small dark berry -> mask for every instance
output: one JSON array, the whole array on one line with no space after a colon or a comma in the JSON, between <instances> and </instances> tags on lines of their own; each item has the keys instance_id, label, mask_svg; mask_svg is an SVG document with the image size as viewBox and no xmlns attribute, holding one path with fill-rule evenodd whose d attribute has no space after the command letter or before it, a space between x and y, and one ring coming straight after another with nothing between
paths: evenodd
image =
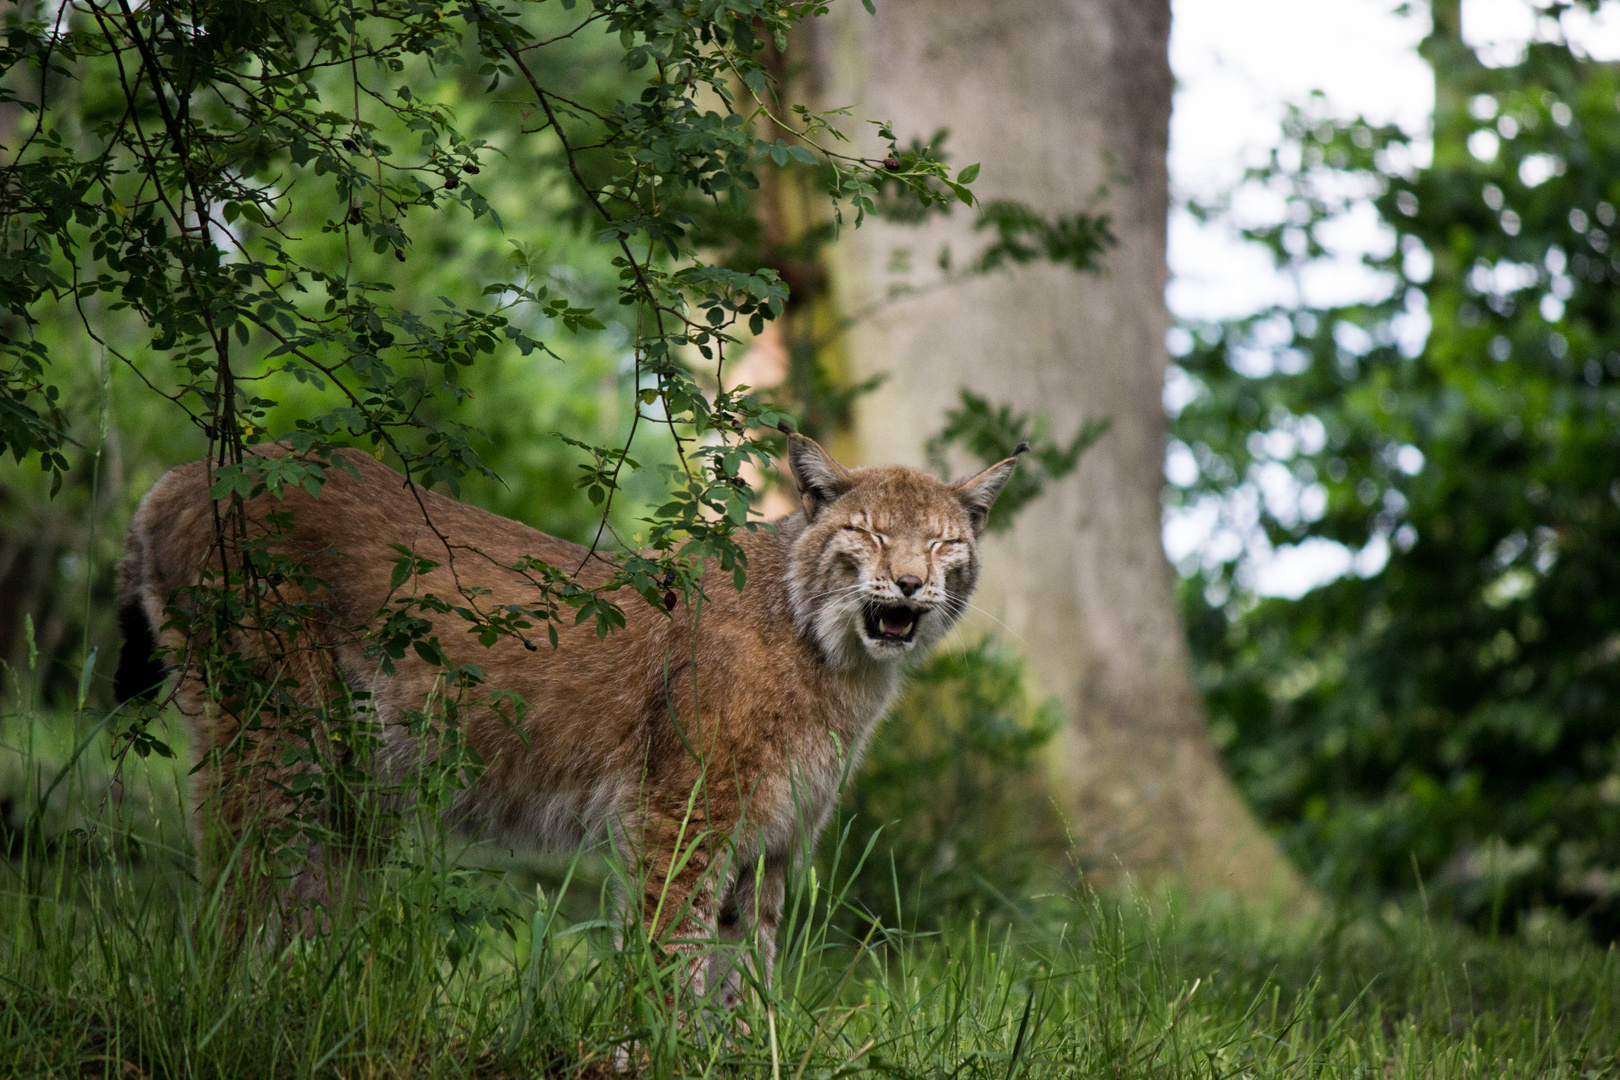
<instances>
[{"instance_id":1,"label":"small dark berry","mask_svg":"<svg viewBox=\"0 0 1620 1080\"><path fill-rule=\"evenodd\" d=\"M464 172L470 175L478 175L481 171L480 167L474 164L468 164L463 167Z\"/></svg>"},{"instance_id":2,"label":"small dark berry","mask_svg":"<svg viewBox=\"0 0 1620 1080\"><path fill-rule=\"evenodd\" d=\"M884 168L892 171L900 169L900 162L895 158L891 156L884 159L883 164Z\"/></svg>"},{"instance_id":3,"label":"small dark berry","mask_svg":"<svg viewBox=\"0 0 1620 1080\"><path fill-rule=\"evenodd\" d=\"M349 223L354 224L359 224L362 220L362 209L359 205L354 205L349 208L348 219Z\"/></svg>"},{"instance_id":4,"label":"small dark berry","mask_svg":"<svg viewBox=\"0 0 1620 1080\"><path fill-rule=\"evenodd\" d=\"M401 250L396 248L395 255L397 260L402 262L406 260L405 253Z\"/></svg>"},{"instance_id":5,"label":"small dark berry","mask_svg":"<svg viewBox=\"0 0 1620 1080\"><path fill-rule=\"evenodd\" d=\"M673 590L668 590L664 595L663 600L667 611L673 611L677 603L677 593Z\"/></svg>"},{"instance_id":6,"label":"small dark berry","mask_svg":"<svg viewBox=\"0 0 1620 1080\"><path fill-rule=\"evenodd\" d=\"M341 141L341 145L346 149L350 151L355 151L357 148L357 144L351 139L346 138Z\"/></svg>"},{"instance_id":7,"label":"small dark berry","mask_svg":"<svg viewBox=\"0 0 1620 1080\"><path fill-rule=\"evenodd\" d=\"M444 186L447 189L453 189L457 187L460 181L453 175L445 177Z\"/></svg>"}]
</instances>

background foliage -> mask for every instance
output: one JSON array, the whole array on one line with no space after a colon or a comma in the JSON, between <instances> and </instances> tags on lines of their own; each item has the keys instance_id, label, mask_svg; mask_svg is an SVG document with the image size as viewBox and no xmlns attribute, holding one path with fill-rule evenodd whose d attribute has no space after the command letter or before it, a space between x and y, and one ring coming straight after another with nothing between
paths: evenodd
<instances>
[{"instance_id":1,"label":"background foliage","mask_svg":"<svg viewBox=\"0 0 1620 1080\"><path fill-rule=\"evenodd\" d=\"M988 638L967 646L945 646L921 668L907 693L877 735L859 780L846 795L847 827L830 830L848 850L871 852L850 886L850 901L880 917L886 926L929 926L982 914L1006 915L1028 907L1031 895L1064 881L1068 843L1061 816L1041 778L1040 753L1062 726L1056 701L1027 702L1021 660L1006 646Z\"/></svg>"},{"instance_id":2,"label":"background foliage","mask_svg":"<svg viewBox=\"0 0 1620 1080\"><path fill-rule=\"evenodd\" d=\"M1440 3L1426 51L1439 85L1432 155L1401 131L1327 117L1317 103L1291 113L1282 147L1249 179L1269 192L1279 212L1245 234L1268 247L1288 274L1304 274L1326 257L1336 221L1372 203L1386 241L1365 263L1388 286L1383 301L1337 308L1277 307L1225 326L1194 326L1179 364L1190 400L1174 419L1175 436L1198 467L1171 502L1188 508L1212 497L1236 531L1257 530L1271 546L1332 541L1359 553L1356 570L1295 600L1254 598L1238 552L1186 568L1185 609L1218 737L1243 788L1295 857L1332 896L1366 899L1414 894L1489 928L1549 905L1583 918L1605 940L1620 930L1620 368L1620 263L1612 249L1620 191L1620 80L1614 66L1582 59L1562 44L1536 43L1517 67L1484 68L1459 36L1456 5Z\"/></svg>"}]
</instances>

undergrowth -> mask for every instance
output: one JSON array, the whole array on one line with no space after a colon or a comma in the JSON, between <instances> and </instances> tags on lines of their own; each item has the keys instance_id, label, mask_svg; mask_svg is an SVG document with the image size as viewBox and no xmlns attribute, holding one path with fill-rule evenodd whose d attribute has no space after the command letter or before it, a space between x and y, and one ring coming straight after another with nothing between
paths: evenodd
<instances>
[{"instance_id":1,"label":"undergrowth","mask_svg":"<svg viewBox=\"0 0 1620 1080\"><path fill-rule=\"evenodd\" d=\"M1494 941L1412 909L1387 908L1382 917L1288 922L1246 909L1066 891L927 933L871 918L849 886L865 874L854 827L794 879L776 975L732 1015L683 998L662 952L612 916L610 877L598 855L543 865L469 848L427 826L369 881L366 907L311 937L235 936L195 879L184 826L183 760L127 758L115 772L104 739L87 720L22 711L2 718L0 782L12 796L0 893L0 1076L154 1078L717 1076L799 1080L861 1074L894 1077L1620 1077L1620 979L1615 954L1556 918Z\"/></svg>"}]
</instances>

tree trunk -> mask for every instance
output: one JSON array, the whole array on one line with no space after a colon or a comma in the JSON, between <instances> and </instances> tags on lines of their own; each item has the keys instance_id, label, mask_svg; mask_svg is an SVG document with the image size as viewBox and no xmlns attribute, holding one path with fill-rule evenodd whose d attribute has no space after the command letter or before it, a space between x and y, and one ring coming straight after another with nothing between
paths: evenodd
<instances>
[{"instance_id":1,"label":"tree trunk","mask_svg":"<svg viewBox=\"0 0 1620 1080\"><path fill-rule=\"evenodd\" d=\"M1047 419L1054 437L1066 440L1088 417L1108 417L1113 427L1084 457L1079 470L1026 510L1012 532L989 540L979 604L1027 653L1039 690L1058 696L1071 720L1052 764L1082 862L1093 880L1181 881L1197 895L1224 890L1251 899L1300 896L1300 880L1230 784L1208 735L1160 541L1160 494L1167 420L1161 404L1164 369L1168 126L1172 87L1167 55L1169 0L878 0L876 17L848 3L810 43L808 91L824 107L850 105L857 116L891 120L902 143L948 127L947 151L955 168L981 161L980 197L1017 199L1048 215L1086 210L1108 212L1118 241L1098 275L1046 264L1022 267L884 303L896 249L910 249L916 268L933 267L941 245L949 244L957 261L982 244L965 209L919 229L876 222L845 233L830 257L837 310L854 319L841 345L851 380L887 371L889 380L855 406L853 452L858 459L922 464L926 442L963 387ZM856 154L883 156L873 128L852 133Z\"/></svg>"}]
</instances>

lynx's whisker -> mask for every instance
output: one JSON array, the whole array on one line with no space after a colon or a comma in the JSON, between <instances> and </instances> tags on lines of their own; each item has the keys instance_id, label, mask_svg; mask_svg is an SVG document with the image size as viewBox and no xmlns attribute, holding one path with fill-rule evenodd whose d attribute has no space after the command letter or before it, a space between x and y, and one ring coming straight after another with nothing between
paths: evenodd
<instances>
[{"instance_id":1,"label":"lynx's whisker","mask_svg":"<svg viewBox=\"0 0 1620 1080\"><path fill-rule=\"evenodd\" d=\"M981 607L972 603L964 598L959 598L964 607L978 612L982 615L996 623L1021 644L1028 644L1027 640L1004 622Z\"/></svg>"},{"instance_id":2,"label":"lynx's whisker","mask_svg":"<svg viewBox=\"0 0 1620 1080\"><path fill-rule=\"evenodd\" d=\"M828 596L840 593L851 592L866 589L865 583L858 582L853 584L844 586L836 587L805 597L806 601L813 601Z\"/></svg>"}]
</instances>

